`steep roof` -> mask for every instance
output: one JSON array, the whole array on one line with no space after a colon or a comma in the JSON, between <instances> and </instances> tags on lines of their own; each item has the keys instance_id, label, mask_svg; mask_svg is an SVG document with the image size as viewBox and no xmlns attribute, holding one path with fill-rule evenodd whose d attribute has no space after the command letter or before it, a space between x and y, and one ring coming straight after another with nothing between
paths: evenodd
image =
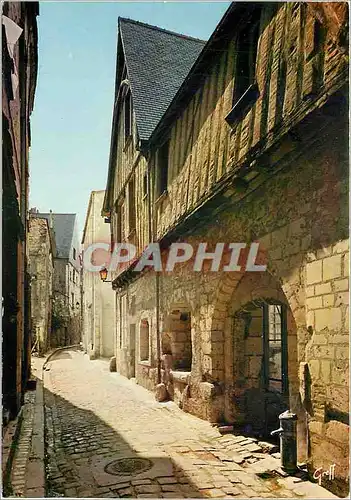
<instances>
[{"instance_id":1,"label":"steep roof","mask_svg":"<svg viewBox=\"0 0 351 500\"><path fill-rule=\"evenodd\" d=\"M168 107L205 45L205 41L190 37L126 18L119 18L119 31L122 43L131 89L140 140L148 140L156 126Z\"/></svg>"},{"instance_id":2,"label":"steep roof","mask_svg":"<svg viewBox=\"0 0 351 500\"><path fill-rule=\"evenodd\" d=\"M70 256L70 252L74 231L75 226L76 214L66 214L52 213L53 228L55 236L56 249L58 258L63 258L68 259ZM35 213L34 216L40 218L45 218L50 222L50 213Z\"/></svg>"}]
</instances>

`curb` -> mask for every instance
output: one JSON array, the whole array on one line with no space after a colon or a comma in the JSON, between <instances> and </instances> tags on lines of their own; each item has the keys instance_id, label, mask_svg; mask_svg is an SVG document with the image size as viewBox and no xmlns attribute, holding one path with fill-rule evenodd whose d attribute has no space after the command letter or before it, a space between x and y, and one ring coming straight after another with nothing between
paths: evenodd
<instances>
[{"instance_id":1,"label":"curb","mask_svg":"<svg viewBox=\"0 0 351 500\"><path fill-rule=\"evenodd\" d=\"M54 355L61 351L68 350L73 348L77 348L82 349L82 346L79 344L73 344L73 345L61 347L59 347L55 349L49 354L44 363L42 369L44 371L48 363Z\"/></svg>"},{"instance_id":2,"label":"curb","mask_svg":"<svg viewBox=\"0 0 351 500\"><path fill-rule=\"evenodd\" d=\"M23 418L23 406L22 406L17 416L14 420L9 422L8 427L2 440L2 493L8 496L10 496L12 492L11 481L11 472L16 448L21 430Z\"/></svg>"},{"instance_id":3,"label":"curb","mask_svg":"<svg viewBox=\"0 0 351 500\"><path fill-rule=\"evenodd\" d=\"M43 381L37 378L33 426L31 442L31 448L27 466L26 477L26 496L31 498L38 497L45 497L45 472L44 455L45 451L44 446L44 406L43 385Z\"/></svg>"}]
</instances>

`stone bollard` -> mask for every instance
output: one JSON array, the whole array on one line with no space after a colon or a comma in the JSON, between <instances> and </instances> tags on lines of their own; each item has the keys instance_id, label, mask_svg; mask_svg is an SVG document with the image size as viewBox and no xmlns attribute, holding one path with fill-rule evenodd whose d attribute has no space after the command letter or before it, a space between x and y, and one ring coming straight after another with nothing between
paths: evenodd
<instances>
[{"instance_id":1,"label":"stone bollard","mask_svg":"<svg viewBox=\"0 0 351 500\"><path fill-rule=\"evenodd\" d=\"M114 356L110 358L109 367L109 371L112 372L116 372L116 357Z\"/></svg>"}]
</instances>

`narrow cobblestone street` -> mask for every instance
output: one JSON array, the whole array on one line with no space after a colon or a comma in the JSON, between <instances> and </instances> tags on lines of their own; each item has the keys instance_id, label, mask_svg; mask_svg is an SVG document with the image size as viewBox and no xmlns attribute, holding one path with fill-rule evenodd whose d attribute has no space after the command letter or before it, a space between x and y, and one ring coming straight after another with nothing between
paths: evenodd
<instances>
[{"instance_id":1,"label":"narrow cobblestone street","mask_svg":"<svg viewBox=\"0 0 351 500\"><path fill-rule=\"evenodd\" d=\"M299 477L284 477L284 473L279 474L279 459L263 451L262 445L252 438L230 435L223 436L208 423L181 411L173 402L163 403L156 402L152 393L116 373L110 373L107 360L89 361L85 355L77 350L66 350L58 353L49 361L44 372L44 390L46 433L46 463L47 495L71 497L194 498L208 497L267 498L289 498L294 497L317 498L330 498L334 496L324 489ZM262 474L266 480L257 475L268 470L273 472Z\"/></svg>"}]
</instances>

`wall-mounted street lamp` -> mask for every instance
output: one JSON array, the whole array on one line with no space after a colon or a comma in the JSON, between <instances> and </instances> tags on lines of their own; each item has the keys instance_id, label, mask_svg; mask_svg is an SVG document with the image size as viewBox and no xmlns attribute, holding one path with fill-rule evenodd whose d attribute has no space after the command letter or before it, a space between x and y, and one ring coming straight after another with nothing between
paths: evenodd
<instances>
[{"instance_id":1,"label":"wall-mounted street lamp","mask_svg":"<svg viewBox=\"0 0 351 500\"><path fill-rule=\"evenodd\" d=\"M106 268L102 268L99 272L101 280L104 282L112 282L112 280L107 280L107 278L108 272Z\"/></svg>"}]
</instances>

